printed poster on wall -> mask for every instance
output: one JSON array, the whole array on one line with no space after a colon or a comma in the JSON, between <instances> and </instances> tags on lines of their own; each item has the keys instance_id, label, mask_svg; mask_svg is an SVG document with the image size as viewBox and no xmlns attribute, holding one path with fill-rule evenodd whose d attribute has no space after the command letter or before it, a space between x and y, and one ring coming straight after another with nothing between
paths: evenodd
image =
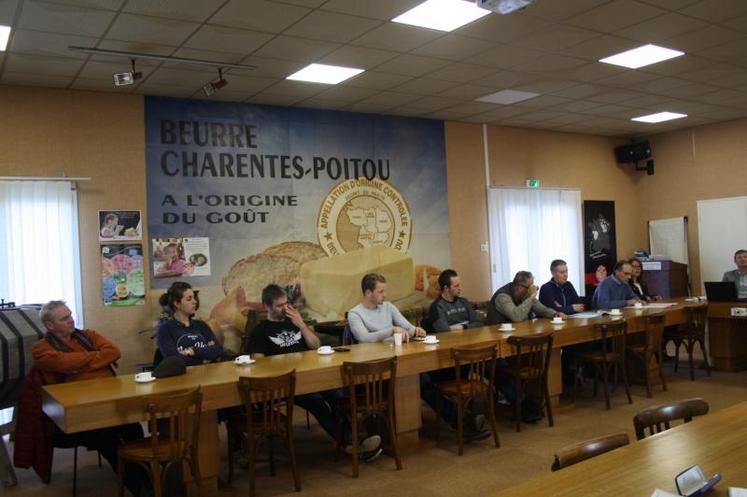
<instances>
[{"instance_id":1,"label":"printed poster on wall","mask_svg":"<svg viewBox=\"0 0 747 497\"><path fill-rule=\"evenodd\" d=\"M137 210L131 211L105 210L98 211L99 223L99 241L140 241L142 236L141 212Z\"/></svg>"},{"instance_id":2,"label":"printed poster on wall","mask_svg":"<svg viewBox=\"0 0 747 497\"><path fill-rule=\"evenodd\" d=\"M145 304L145 284L143 251L141 244L109 244L101 246L101 254L102 298L105 306L120 307Z\"/></svg>"},{"instance_id":3,"label":"printed poster on wall","mask_svg":"<svg viewBox=\"0 0 747 497\"><path fill-rule=\"evenodd\" d=\"M210 258L209 239L204 237L188 238L161 238L152 240L153 266L153 272L154 278L167 278L205 276L210 276Z\"/></svg>"},{"instance_id":4,"label":"printed poster on wall","mask_svg":"<svg viewBox=\"0 0 747 497\"><path fill-rule=\"evenodd\" d=\"M216 323L242 323L235 317L240 309L259 308L262 287L272 282L287 288L308 318L323 321L340 318L361 299L360 277L367 272L382 272L388 279L388 298L402 309L427 304L438 295L437 275L450 264L450 252L443 122L432 120L309 109L146 97L146 147L149 233L155 238L184 237L209 237L211 246L211 276L192 277L190 283L200 288L201 312ZM153 278L151 286L164 289L173 279Z\"/></svg>"},{"instance_id":5,"label":"printed poster on wall","mask_svg":"<svg viewBox=\"0 0 747 497\"><path fill-rule=\"evenodd\" d=\"M614 201L583 201L583 208L585 252L585 273L586 295L591 296L599 282L611 274L617 260L616 241L615 208Z\"/></svg>"}]
</instances>

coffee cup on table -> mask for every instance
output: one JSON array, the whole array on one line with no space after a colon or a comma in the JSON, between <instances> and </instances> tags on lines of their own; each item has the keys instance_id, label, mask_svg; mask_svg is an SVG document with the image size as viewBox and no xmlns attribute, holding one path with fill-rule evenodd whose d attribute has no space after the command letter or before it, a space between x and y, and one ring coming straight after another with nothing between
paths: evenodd
<instances>
[{"instance_id":1,"label":"coffee cup on table","mask_svg":"<svg viewBox=\"0 0 747 497\"><path fill-rule=\"evenodd\" d=\"M643 306L644 305L640 302L636 302L634 305L635 308L642 308Z\"/></svg>"},{"instance_id":2,"label":"coffee cup on table","mask_svg":"<svg viewBox=\"0 0 747 497\"><path fill-rule=\"evenodd\" d=\"M141 372L136 374L135 376L135 380L141 382L151 381L153 379L152 372L148 371L149 372Z\"/></svg>"},{"instance_id":3,"label":"coffee cup on table","mask_svg":"<svg viewBox=\"0 0 747 497\"><path fill-rule=\"evenodd\" d=\"M617 316L622 314L621 310L617 308L613 309L611 309L610 312L611 315Z\"/></svg>"},{"instance_id":4,"label":"coffee cup on table","mask_svg":"<svg viewBox=\"0 0 747 497\"><path fill-rule=\"evenodd\" d=\"M434 335L427 335L424 339L424 343L429 344L436 343L438 340L436 336Z\"/></svg>"},{"instance_id":5,"label":"coffee cup on table","mask_svg":"<svg viewBox=\"0 0 747 497\"><path fill-rule=\"evenodd\" d=\"M244 364L242 365L250 364L252 361L250 355L241 355L236 357L234 361L235 361L236 364Z\"/></svg>"},{"instance_id":6,"label":"coffee cup on table","mask_svg":"<svg viewBox=\"0 0 747 497\"><path fill-rule=\"evenodd\" d=\"M403 337L401 333L394 333L393 336L393 338L395 346L401 346L403 341Z\"/></svg>"},{"instance_id":7,"label":"coffee cup on table","mask_svg":"<svg viewBox=\"0 0 747 497\"><path fill-rule=\"evenodd\" d=\"M318 352L324 354L328 354L332 352L332 347L328 345L323 345L318 348Z\"/></svg>"},{"instance_id":8,"label":"coffee cup on table","mask_svg":"<svg viewBox=\"0 0 747 497\"><path fill-rule=\"evenodd\" d=\"M509 331L512 330L513 326L512 323L503 323L500 325L500 329L503 330Z\"/></svg>"},{"instance_id":9,"label":"coffee cup on table","mask_svg":"<svg viewBox=\"0 0 747 497\"><path fill-rule=\"evenodd\" d=\"M563 319L559 316L555 316L554 318L553 316L552 323L555 324L561 324L563 323Z\"/></svg>"}]
</instances>

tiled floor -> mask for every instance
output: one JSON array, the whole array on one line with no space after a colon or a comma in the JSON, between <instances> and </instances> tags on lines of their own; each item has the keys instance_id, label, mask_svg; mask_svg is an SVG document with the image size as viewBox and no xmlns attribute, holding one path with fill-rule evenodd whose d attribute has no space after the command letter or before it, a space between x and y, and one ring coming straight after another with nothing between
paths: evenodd
<instances>
[{"instance_id":1,"label":"tiled floor","mask_svg":"<svg viewBox=\"0 0 747 497\"><path fill-rule=\"evenodd\" d=\"M439 446L434 443L432 425L435 415L429 410L424 410L423 441L419 449L404 454L402 471L395 471L393 460L385 456L370 464L362 464L360 478L352 480L348 460L335 461L331 442L316 424L309 432L305 427L305 416L299 415L296 439L303 490L301 495L337 497L427 496L432 497L480 496L487 495L549 471L553 453L558 447L611 432L626 431L634 439L632 417L638 411L648 406L672 400L694 397L704 397L715 411L747 399L747 371L736 373L715 373L709 378L699 369L695 382L690 382L685 370L673 375L670 365L665 366L670 391L664 392L657 388L652 399L645 398L645 387L633 386L633 405L627 405L622 387L614 394L612 411L605 411L602 395L596 401L587 396L578 399L575 406L563 408L556 412L554 429L545 424L522 425L522 432L517 434L506 413L502 413L499 422L501 448L495 450L490 439L466 445L464 457L457 457L454 433L447 428L442 429L442 440ZM56 451L51 485L43 485L32 470L17 470L19 482L17 487L1 489L6 497L41 497L71 495L72 483L72 450ZM79 457L79 497L109 495L115 493L115 477L108 466L97 469L95 453L82 452ZM257 492L259 496L295 495L290 474L280 455L277 476L272 478L265 466L258 468ZM248 481L245 473L239 470L232 487L219 490L221 495L247 495ZM223 460L223 475L227 466Z\"/></svg>"}]
</instances>

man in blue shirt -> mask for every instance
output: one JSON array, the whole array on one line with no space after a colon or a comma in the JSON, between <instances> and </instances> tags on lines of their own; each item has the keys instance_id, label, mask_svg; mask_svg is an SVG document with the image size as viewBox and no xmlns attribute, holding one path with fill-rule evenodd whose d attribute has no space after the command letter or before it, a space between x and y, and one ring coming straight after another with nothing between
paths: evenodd
<instances>
[{"instance_id":1,"label":"man in blue shirt","mask_svg":"<svg viewBox=\"0 0 747 497\"><path fill-rule=\"evenodd\" d=\"M620 308L634 304L640 301L633 292L629 284L629 281L632 275L632 267L629 262L623 260L616 263L614 267L614 274L601 282L595 291L592 300L592 307L595 309L609 309Z\"/></svg>"},{"instance_id":2,"label":"man in blue shirt","mask_svg":"<svg viewBox=\"0 0 747 497\"><path fill-rule=\"evenodd\" d=\"M568 267L566 262L560 259L552 260L550 269L552 276L550 281L542 285L539 292L539 299L542 304L556 311L571 315L584 310L584 305L581 301L572 283L568 281Z\"/></svg>"}]
</instances>

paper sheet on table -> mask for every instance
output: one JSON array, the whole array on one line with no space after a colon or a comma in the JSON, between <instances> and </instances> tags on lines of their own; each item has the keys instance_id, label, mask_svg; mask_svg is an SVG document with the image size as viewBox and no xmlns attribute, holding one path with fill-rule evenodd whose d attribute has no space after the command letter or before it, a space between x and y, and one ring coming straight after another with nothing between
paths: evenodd
<instances>
[{"instance_id":1,"label":"paper sheet on table","mask_svg":"<svg viewBox=\"0 0 747 497\"><path fill-rule=\"evenodd\" d=\"M728 491L729 493L729 497L747 497L747 488L735 487L729 487Z\"/></svg>"},{"instance_id":2,"label":"paper sheet on table","mask_svg":"<svg viewBox=\"0 0 747 497\"><path fill-rule=\"evenodd\" d=\"M645 304L641 307L637 307L639 308L646 308L657 309L666 308L676 305L673 303L648 303L650 304ZM637 308L633 306L632 306L627 306L630 308Z\"/></svg>"},{"instance_id":3,"label":"paper sheet on table","mask_svg":"<svg viewBox=\"0 0 747 497\"><path fill-rule=\"evenodd\" d=\"M681 497L676 494L671 493L657 488L651 495L651 497Z\"/></svg>"},{"instance_id":4,"label":"paper sheet on table","mask_svg":"<svg viewBox=\"0 0 747 497\"><path fill-rule=\"evenodd\" d=\"M600 311L585 311L587 312L582 312L570 315L568 315L568 318L594 318L602 316L602 312Z\"/></svg>"}]
</instances>

